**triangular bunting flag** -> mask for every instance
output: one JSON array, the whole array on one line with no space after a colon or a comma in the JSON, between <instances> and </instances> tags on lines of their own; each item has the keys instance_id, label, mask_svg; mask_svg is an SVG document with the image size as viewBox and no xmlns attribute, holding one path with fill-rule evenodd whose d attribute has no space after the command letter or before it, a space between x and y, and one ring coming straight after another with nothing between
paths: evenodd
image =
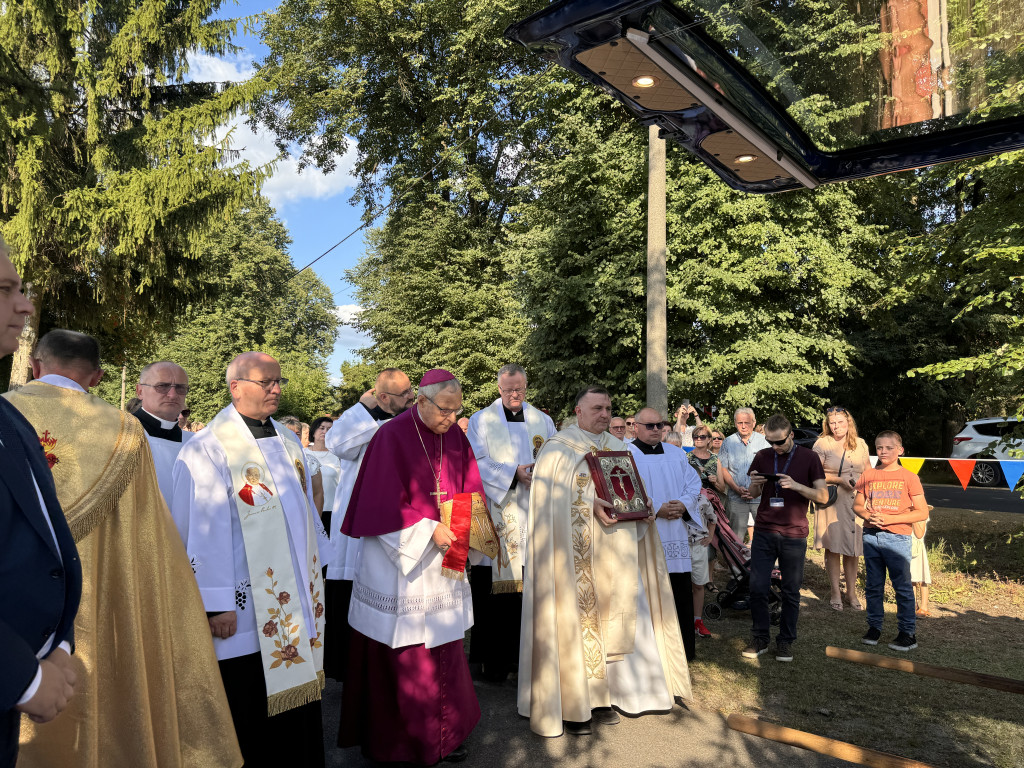
<instances>
[{"instance_id":1,"label":"triangular bunting flag","mask_svg":"<svg viewBox=\"0 0 1024 768\"><path fill-rule=\"evenodd\" d=\"M689 446L683 446L684 451L688 453L693 451L695 447Z\"/></svg>"},{"instance_id":2,"label":"triangular bunting flag","mask_svg":"<svg viewBox=\"0 0 1024 768\"><path fill-rule=\"evenodd\" d=\"M1021 477L1024 472L1024 460L1000 460L999 463L1010 490L1014 490Z\"/></svg>"},{"instance_id":3,"label":"triangular bunting flag","mask_svg":"<svg viewBox=\"0 0 1024 768\"><path fill-rule=\"evenodd\" d=\"M971 478L971 475L976 464L976 460L972 459L961 459L957 460L951 459L949 462L954 472L960 481L964 490L966 490Z\"/></svg>"},{"instance_id":4,"label":"triangular bunting flag","mask_svg":"<svg viewBox=\"0 0 1024 768\"><path fill-rule=\"evenodd\" d=\"M872 469L873 468L875 468L878 462L878 457L874 455L869 456L869 457Z\"/></svg>"},{"instance_id":5,"label":"triangular bunting flag","mask_svg":"<svg viewBox=\"0 0 1024 768\"><path fill-rule=\"evenodd\" d=\"M924 458L914 458L904 457L899 460L902 466L915 474L918 474L925 460Z\"/></svg>"}]
</instances>

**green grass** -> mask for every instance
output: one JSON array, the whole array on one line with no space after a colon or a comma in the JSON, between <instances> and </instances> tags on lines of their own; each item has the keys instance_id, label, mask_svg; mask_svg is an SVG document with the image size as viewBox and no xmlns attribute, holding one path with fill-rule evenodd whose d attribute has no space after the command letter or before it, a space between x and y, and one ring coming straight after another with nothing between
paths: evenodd
<instances>
[{"instance_id":1,"label":"green grass","mask_svg":"<svg viewBox=\"0 0 1024 768\"><path fill-rule=\"evenodd\" d=\"M750 634L749 613L729 612L721 620L707 622L715 637L698 643L698 660L690 666L698 705L728 713L738 712L816 734L949 768L973 765L1018 768L1024 764L1024 696L829 659L824 655L827 644L1024 680L1024 518L1015 515L935 509L928 535L932 576L932 617L918 619L919 648L905 655L889 650L885 644L896 635L895 606L888 595L883 642L873 649L859 643L867 627L864 612L830 610L822 554L808 549L795 661L790 664L776 662L770 652L754 662L740 658ZM863 603L863 567L859 589Z\"/></svg>"}]
</instances>

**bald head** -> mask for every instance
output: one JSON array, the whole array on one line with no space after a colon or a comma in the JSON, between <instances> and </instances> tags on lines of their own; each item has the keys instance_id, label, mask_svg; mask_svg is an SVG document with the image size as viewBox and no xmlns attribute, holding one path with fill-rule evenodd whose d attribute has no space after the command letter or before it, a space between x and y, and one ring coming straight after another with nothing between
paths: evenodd
<instances>
[{"instance_id":1,"label":"bald head","mask_svg":"<svg viewBox=\"0 0 1024 768\"><path fill-rule=\"evenodd\" d=\"M141 407L150 414L165 421L176 421L183 409L188 389L188 377L184 369L171 361L164 360L151 363L142 369L136 389L136 396L141 402Z\"/></svg>"},{"instance_id":2,"label":"bald head","mask_svg":"<svg viewBox=\"0 0 1024 768\"><path fill-rule=\"evenodd\" d=\"M664 421L660 413L655 409L648 407L644 407L635 414L635 428L637 438L649 445L655 445L661 442L662 432ZM657 427L649 427L650 424L657 424Z\"/></svg>"},{"instance_id":3,"label":"bald head","mask_svg":"<svg viewBox=\"0 0 1024 768\"><path fill-rule=\"evenodd\" d=\"M285 382L281 377L281 368L277 360L271 356L260 352L246 352L236 357L228 366L226 378L234 406L242 415L263 421L277 411L280 401L281 389Z\"/></svg>"},{"instance_id":4,"label":"bald head","mask_svg":"<svg viewBox=\"0 0 1024 768\"><path fill-rule=\"evenodd\" d=\"M375 384L374 395L378 403L383 410L394 415L398 415L408 409L415 399L410 380L404 372L397 368L385 368L378 374Z\"/></svg>"}]
</instances>

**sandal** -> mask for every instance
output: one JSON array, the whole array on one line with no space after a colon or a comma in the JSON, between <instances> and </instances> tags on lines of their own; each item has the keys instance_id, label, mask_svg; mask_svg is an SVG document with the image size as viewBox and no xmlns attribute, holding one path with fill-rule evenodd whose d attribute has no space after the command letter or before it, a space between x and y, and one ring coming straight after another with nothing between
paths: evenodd
<instances>
[{"instance_id":1,"label":"sandal","mask_svg":"<svg viewBox=\"0 0 1024 768\"><path fill-rule=\"evenodd\" d=\"M921 609L916 610L916 615L922 617L930 617L931 615L930 611Z\"/></svg>"},{"instance_id":2,"label":"sandal","mask_svg":"<svg viewBox=\"0 0 1024 768\"><path fill-rule=\"evenodd\" d=\"M843 604L841 600L831 600L830 605L831 609L835 611L843 611Z\"/></svg>"},{"instance_id":3,"label":"sandal","mask_svg":"<svg viewBox=\"0 0 1024 768\"><path fill-rule=\"evenodd\" d=\"M856 611L860 611L864 610L864 606L862 604L859 600L859 598L854 598L856 599L850 601L849 604L851 609Z\"/></svg>"},{"instance_id":4,"label":"sandal","mask_svg":"<svg viewBox=\"0 0 1024 768\"><path fill-rule=\"evenodd\" d=\"M704 585L706 590L712 593L718 593L720 592L719 588L715 585L713 581L709 581L708 583Z\"/></svg>"}]
</instances>

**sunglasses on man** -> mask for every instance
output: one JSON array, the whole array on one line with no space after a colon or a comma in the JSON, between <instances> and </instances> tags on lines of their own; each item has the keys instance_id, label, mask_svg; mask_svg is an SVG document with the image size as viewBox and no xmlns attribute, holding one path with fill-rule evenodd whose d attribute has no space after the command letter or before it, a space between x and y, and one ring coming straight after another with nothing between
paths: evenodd
<instances>
[{"instance_id":1,"label":"sunglasses on man","mask_svg":"<svg viewBox=\"0 0 1024 768\"><path fill-rule=\"evenodd\" d=\"M653 430L657 429L658 430L662 429L669 423L662 421L654 423L650 423L636 422L637 425Z\"/></svg>"},{"instance_id":2,"label":"sunglasses on man","mask_svg":"<svg viewBox=\"0 0 1024 768\"><path fill-rule=\"evenodd\" d=\"M781 446L785 444L789 440L792 435L791 431L787 436L780 440L771 440L766 438L766 440L770 445L777 446Z\"/></svg>"}]
</instances>

